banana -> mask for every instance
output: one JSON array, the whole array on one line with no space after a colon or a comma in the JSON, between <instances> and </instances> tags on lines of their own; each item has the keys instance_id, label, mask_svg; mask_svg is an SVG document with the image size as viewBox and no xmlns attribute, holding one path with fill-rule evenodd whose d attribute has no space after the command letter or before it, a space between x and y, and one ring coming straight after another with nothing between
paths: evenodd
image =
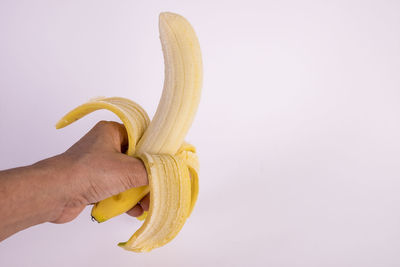
<instances>
[{"instance_id":1,"label":"banana","mask_svg":"<svg viewBox=\"0 0 400 267\"><path fill-rule=\"evenodd\" d=\"M65 115L56 125L57 129L63 128L90 113L100 109L106 109L116 114L121 120L127 131L129 144L126 154L141 159L146 168L150 185L131 189L96 203L92 210L92 217L100 223L129 210L150 191L150 209L137 219L145 221L128 241L117 244L127 250L138 252L147 252L164 245L171 241L179 232L192 211L197 200L199 185L198 181L199 163L195 147L185 142L184 139L192 123L199 104L202 84L202 61L200 47L196 34L187 20L178 14L166 12L159 15L159 29L165 64L165 74L163 92L156 112L151 122L145 110L129 99L117 97L107 98L96 98L74 109Z\"/></svg>"}]
</instances>

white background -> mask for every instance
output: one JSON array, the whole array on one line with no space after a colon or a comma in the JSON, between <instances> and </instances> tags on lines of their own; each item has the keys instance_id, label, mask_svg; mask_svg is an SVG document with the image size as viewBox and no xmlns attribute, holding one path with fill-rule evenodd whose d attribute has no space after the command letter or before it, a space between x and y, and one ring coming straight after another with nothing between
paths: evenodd
<instances>
[{"instance_id":1,"label":"white background","mask_svg":"<svg viewBox=\"0 0 400 267\"><path fill-rule=\"evenodd\" d=\"M164 247L147 254L130 253L117 247L117 242L127 240L140 224L134 218L124 215L103 224L91 223L89 207L74 222L62 225L44 224L25 230L0 243L0 266L97 266L336 266L388 267L400 265L400 104L400 1L160 1L23 1L1 0L0 5L0 158L0 170L25 165L65 151L100 119L116 120L109 112L100 111L60 131L55 131L54 124L67 111L95 96L123 96L139 102L152 116L159 100L163 81L163 61L158 35L158 13L164 10L182 14L191 22L199 36L204 58L204 84L201 105L187 140L196 145L201 159L200 194L196 209L176 239Z\"/></svg>"}]
</instances>

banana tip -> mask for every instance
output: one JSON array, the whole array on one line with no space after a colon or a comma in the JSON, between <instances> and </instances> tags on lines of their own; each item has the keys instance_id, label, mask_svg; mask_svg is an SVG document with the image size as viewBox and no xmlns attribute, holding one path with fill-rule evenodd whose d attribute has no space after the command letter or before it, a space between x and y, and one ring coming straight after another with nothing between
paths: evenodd
<instances>
[{"instance_id":1,"label":"banana tip","mask_svg":"<svg viewBox=\"0 0 400 267\"><path fill-rule=\"evenodd\" d=\"M64 127L68 125L69 124L65 121L61 119L61 120L56 123L55 128L58 129L64 128Z\"/></svg>"},{"instance_id":2,"label":"banana tip","mask_svg":"<svg viewBox=\"0 0 400 267\"><path fill-rule=\"evenodd\" d=\"M160 12L159 19L161 21L168 21L178 18L184 18L180 15L175 13L169 12L162 12L161 14Z\"/></svg>"},{"instance_id":3,"label":"banana tip","mask_svg":"<svg viewBox=\"0 0 400 267\"><path fill-rule=\"evenodd\" d=\"M121 242L117 244L119 245L117 246L124 248L124 247L126 243L127 242Z\"/></svg>"}]
</instances>

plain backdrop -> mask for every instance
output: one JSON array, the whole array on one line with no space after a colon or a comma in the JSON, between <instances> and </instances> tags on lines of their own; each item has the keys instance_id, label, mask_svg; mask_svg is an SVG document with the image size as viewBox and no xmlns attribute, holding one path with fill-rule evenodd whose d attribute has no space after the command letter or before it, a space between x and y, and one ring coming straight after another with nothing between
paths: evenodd
<instances>
[{"instance_id":1,"label":"plain backdrop","mask_svg":"<svg viewBox=\"0 0 400 267\"><path fill-rule=\"evenodd\" d=\"M187 140L197 146L201 162L200 193L196 208L177 238L164 247L145 254L127 252L117 247L118 241L126 241L141 224L126 214L102 224L91 222L89 206L74 222L62 225L46 223L23 231L0 243L0 266L41 266L268 266L295 267L344 266L381 267L400 266L400 39L400 1L220 1L214 0L192 1L43 1L0 0L0 169L27 165L66 150L99 120L118 120L108 111L99 111L62 130L54 130L55 122L70 109L96 96L122 96L138 102L153 116L162 90L164 67L158 35L158 14L163 11L172 11L183 15L192 23L199 37L204 59L204 83L201 104Z\"/></svg>"}]
</instances>

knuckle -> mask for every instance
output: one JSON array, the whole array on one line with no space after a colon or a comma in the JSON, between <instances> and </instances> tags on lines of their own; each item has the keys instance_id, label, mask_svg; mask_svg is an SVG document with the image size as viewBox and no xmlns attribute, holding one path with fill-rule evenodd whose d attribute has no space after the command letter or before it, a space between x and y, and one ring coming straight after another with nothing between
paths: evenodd
<instances>
[{"instance_id":1,"label":"knuckle","mask_svg":"<svg viewBox=\"0 0 400 267\"><path fill-rule=\"evenodd\" d=\"M102 127L106 126L109 122L110 121L102 120L96 123L98 124L94 125L97 127Z\"/></svg>"},{"instance_id":2,"label":"knuckle","mask_svg":"<svg viewBox=\"0 0 400 267\"><path fill-rule=\"evenodd\" d=\"M121 128L121 124L117 122L113 121L100 120L95 126L97 128L107 131L112 131L119 130Z\"/></svg>"}]
</instances>

